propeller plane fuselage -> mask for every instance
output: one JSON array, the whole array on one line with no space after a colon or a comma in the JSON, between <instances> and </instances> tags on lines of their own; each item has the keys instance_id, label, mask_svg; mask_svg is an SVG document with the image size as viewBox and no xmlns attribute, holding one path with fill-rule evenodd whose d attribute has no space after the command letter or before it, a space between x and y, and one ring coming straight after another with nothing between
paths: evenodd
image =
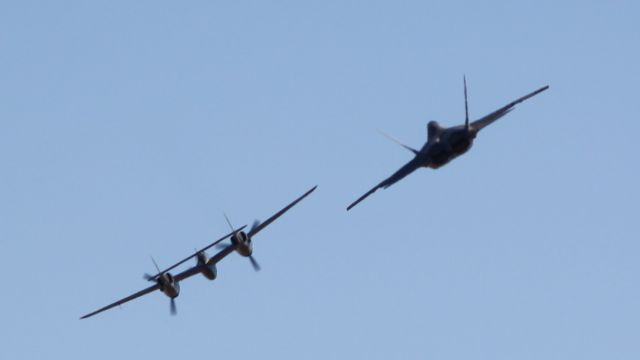
<instances>
[{"instance_id":1,"label":"propeller plane fuselage","mask_svg":"<svg viewBox=\"0 0 640 360\"><path fill-rule=\"evenodd\" d=\"M206 252L200 252L197 256L197 266L200 270L200 272L206 279L211 280L215 280L217 277L217 271L216 262L211 259L207 256Z\"/></svg>"}]
</instances>

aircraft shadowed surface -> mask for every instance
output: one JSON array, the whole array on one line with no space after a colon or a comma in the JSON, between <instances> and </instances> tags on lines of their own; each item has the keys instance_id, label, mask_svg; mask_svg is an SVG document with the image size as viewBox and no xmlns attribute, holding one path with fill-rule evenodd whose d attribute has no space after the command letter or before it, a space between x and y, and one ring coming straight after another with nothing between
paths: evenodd
<instances>
[{"instance_id":1,"label":"aircraft shadowed surface","mask_svg":"<svg viewBox=\"0 0 640 360\"><path fill-rule=\"evenodd\" d=\"M255 221L247 234L243 230L247 225L235 229L231 226L231 232L203 248L195 252L164 270L160 270L153 258L151 258L158 272L154 275L145 274L145 280L156 282L155 284L81 317L82 320L157 290L159 290L171 299L170 308L172 316L177 313L175 299L180 293L180 281L201 273L209 280L215 280L217 276L216 264L234 251L245 257L249 257L253 266L256 271L261 268L253 257L252 237L265 228L315 190L318 186L315 186L262 223ZM173 276L169 271L195 257L197 264ZM214 246L218 246L222 249L209 259L205 251ZM231 244L227 245L219 244L227 238L231 238Z\"/></svg>"},{"instance_id":2,"label":"aircraft shadowed surface","mask_svg":"<svg viewBox=\"0 0 640 360\"><path fill-rule=\"evenodd\" d=\"M421 167L436 169L443 166L470 149L477 134L485 127L504 116L513 110L514 106L548 89L550 86L545 86L513 101L493 112L473 122L469 122L467 96L466 77L464 81L465 111L466 116L464 124L447 128L442 126L437 121L430 121L427 126L428 134L428 139L421 149L417 150L392 139L415 155L410 161L389 177L378 184L347 207L348 211L380 188L387 188Z\"/></svg>"},{"instance_id":3,"label":"aircraft shadowed surface","mask_svg":"<svg viewBox=\"0 0 640 360\"><path fill-rule=\"evenodd\" d=\"M180 293L180 289L179 282L196 274L201 273L210 280L215 280L217 273L216 268L216 264L231 252L223 250L219 252L211 258L207 258L205 251L245 228L245 225L224 236L168 268L161 271L152 257L152 260L158 271L158 274L152 276L147 274L144 276L146 280L155 282L155 284L124 298L81 317L83 319L90 317L99 313L120 305L157 290L159 290L171 299L170 308L173 315L177 313L175 299ZM197 265L182 272L174 276L169 271L185 262L193 257L197 257Z\"/></svg>"},{"instance_id":4,"label":"aircraft shadowed surface","mask_svg":"<svg viewBox=\"0 0 640 360\"><path fill-rule=\"evenodd\" d=\"M286 212L314 191L318 187L315 186L279 211L263 222L255 220L249 232L239 231L230 236L231 244L227 245L217 244L218 247L222 247L225 250L230 248L239 254L244 257L248 257L255 271L259 271L261 268L253 256L253 245L252 241L253 237ZM227 217L230 228L233 229L233 227Z\"/></svg>"}]
</instances>

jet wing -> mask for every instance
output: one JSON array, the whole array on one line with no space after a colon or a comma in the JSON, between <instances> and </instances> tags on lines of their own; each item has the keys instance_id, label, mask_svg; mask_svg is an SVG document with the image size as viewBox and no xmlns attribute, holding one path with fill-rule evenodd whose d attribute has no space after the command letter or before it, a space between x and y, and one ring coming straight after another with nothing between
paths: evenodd
<instances>
[{"instance_id":1,"label":"jet wing","mask_svg":"<svg viewBox=\"0 0 640 360\"><path fill-rule=\"evenodd\" d=\"M113 303L81 317L80 319L84 319L90 317L99 313L120 305L144 295L145 295L158 289L159 285L157 283L149 287L124 298Z\"/></svg>"},{"instance_id":2,"label":"jet wing","mask_svg":"<svg viewBox=\"0 0 640 360\"><path fill-rule=\"evenodd\" d=\"M157 279L162 273L165 273L179 266L190 259L196 256L200 253L205 251L212 247L231 236L235 233L240 231L244 229L246 225L234 230L230 233L218 239L212 243L183 259L153 276L148 278L149 281L153 281Z\"/></svg>"},{"instance_id":3,"label":"jet wing","mask_svg":"<svg viewBox=\"0 0 640 360\"><path fill-rule=\"evenodd\" d=\"M478 131L504 116L512 110L513 110L514 106L548 89L550 86L545 86L518 99L513 101L501 108L487 115L482 118L475 121L470 124L472 129L478 130Z\"/></svg>"},{"instance_id":4,"label":"jet wing","mask_svg":"<svg viewBox=\"0 0 640 360\"><path fill-rule=\"evenodd\" d=\"M250 230L248 234L249 239L255 235L263 229L282 215L299 202L307 196L317 188L317 186L315 186L309 190L284 208L275 214L265 221L257 225Z\"/></svg>"},{"instance_id":5,"label":"jet wing","mask_svg":"<svg viewBox=\"0 0 640 360\"><path fill-rule=\"evenodd\" d=\"M376 191L381 188L385 189L402 179L417 169L424 165L424 161L415 156L414 158L402 167L392 175L377 185L359 198L347 207L347 211L354 207L360 202L372 194Z\"/></svg>"}]
</instances>

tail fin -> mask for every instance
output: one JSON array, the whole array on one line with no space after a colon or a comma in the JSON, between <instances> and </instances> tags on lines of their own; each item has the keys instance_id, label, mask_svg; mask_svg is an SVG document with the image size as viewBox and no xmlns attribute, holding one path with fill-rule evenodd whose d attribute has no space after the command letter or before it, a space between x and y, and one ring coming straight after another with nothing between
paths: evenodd
<instances>
[{"instance_id":1,"label":"tail fin","mask_svg":"<svg viewBox=\"0 0 640 360\"><path fill-rule=\"evenodd\" d=\"M469 114L468 109L467 92L466 75L463 75L464 88L465 106L465 128L468 132L469 130Z\"/></svg>"}]
</instances>

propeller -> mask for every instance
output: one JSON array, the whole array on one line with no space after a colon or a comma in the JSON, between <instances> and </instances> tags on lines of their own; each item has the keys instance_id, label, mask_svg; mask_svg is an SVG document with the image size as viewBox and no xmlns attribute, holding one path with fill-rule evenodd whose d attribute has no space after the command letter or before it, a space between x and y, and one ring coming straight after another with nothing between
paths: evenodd
<instances>
[{"instance_id":1,"label":"propeller","mask_svg":"<svg viewBox=\"0 0 640 360\"><path fill-rule=\"evenodd\" d=\"M251 262L252 266L255 271L260 271L261 267L260 266L253 256L254 255L250 255L249 258ZM254 221L248 234L252 234L255 229L259 227L261 223L258 219L254 220ZM226 220L231 229L233 230L233 226L230 221L226 214L224 214ZM225 249L232 245L227 245L218 244L218 246L221 245L220 249ZM251 240L249 237L249 241Z\"/></svg>"},{"instance_id":2,"label":"propeller","mask_svg":"<svg viewBox=\"0 0 640 360\"><path fill-rule=\"evenodd\" d=\"M144 279L148 281L153 279L156 277L144 272L143 277ZM158 274L161 272L158 265L157 264L155 260L152 256L150 256L151 260L152 261L154 265L157 270Z\"/></svg>"},{"instance_id":3,"label":"propeller","mask_svg":"<svg viewBox=\"0 0 640 360\"><path fill-rule=\"evenodd\" d=\"M220 250L223 250L232 245L226 245L222 243L218 243L215 247ZM224 216L226 221L230 227L233 232L233 228L234 229L232 224L226 213L223 213Z\"/></svg>"},{"instance_id":4,"label":"propeller","mask_svg":"<svg viewBox=\"0 0 640 360\"><path fill-rule=\"evenodd\" d=\"M250 255L249 258L253 267L255 271L260 271L261 269L260 265L258 263L253 256L254 255Z\"/></svg>"},{"instance_id":5,"label":"propeller","mask_svg":"<svg viewBox=\"0 0 640 360\"><path fill-rule=\"evenodd\" d=\"M258 263L253 256L254 255L250 255L249 258L253 267L254 271L260 271L261 269L260 265ZM255 219L253 223L249 232L250 234L262 223L257 219Z\"/></svg>"},{"instance_id":6,"label":"propeller","mask_svg":"<svg viewBox=\"0 0 640 360\"><path fill-rule=\"evenodd\" d=\"M254 230L259 226L261 222L257 219L255 219L253 223L249 232L249 233L253 233Z\"/></svg>"},{"instance_id":7,"label":"propeller","mask_svg":"<svg viewBox=\"0 0 640 360\"><path fill-rule=\"evenodd\" d=\"M233 228L234 230L233 226L230 221L227 215L226 214L225 212L224 214L224 218L225 216L226 221L233 232Z\"/></svg>"},{"instance_id":8,"label":"propeller","mask_svg":"<svg viewBox=\"0 0 640 360\"><path fill-rule=\"evenodd\" d=\"M175 302L175 298L171 298L170 303L170 309L171 315L175 316L177 313L177 307Z\"/></svg>"}]
</instances>

